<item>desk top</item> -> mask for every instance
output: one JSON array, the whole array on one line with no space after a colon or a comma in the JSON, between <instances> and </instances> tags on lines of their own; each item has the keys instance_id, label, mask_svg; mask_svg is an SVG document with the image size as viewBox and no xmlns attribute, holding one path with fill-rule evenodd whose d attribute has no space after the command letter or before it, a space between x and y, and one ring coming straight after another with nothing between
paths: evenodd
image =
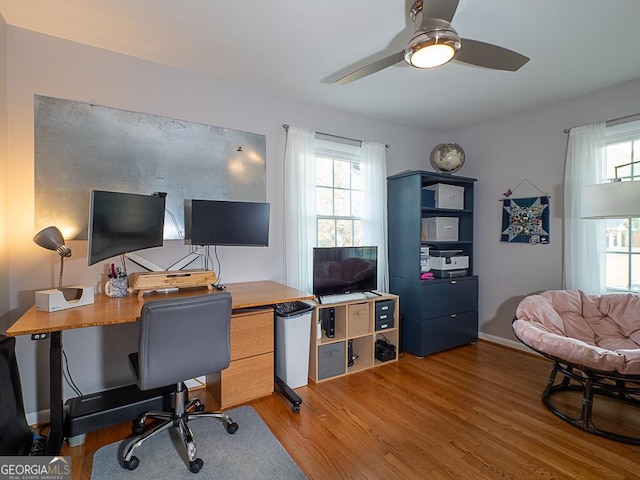
<instances>
[{"instance_id":1,"label":"desk top","mask_svg":"<svg viewBox=\"0 0 640 480\"><path fill-rule=\"evenodd\" d=\"M200 287L172 293L151 293L139 299L136 294L132 293L122 298L110 298L103 294L96 295L94 304L52 312L39 311L33 306L26 312L7 330L6 334L10 336L49 332L80 328L111 325L138 321L142 306L146 301L150 300L207 294L216 295L218 291L208 292ZM232 309L238 309L271 305L296 301L314 299L315 296L273 281L259 281L226 284L226 291L232 294Z\"/></svg>"}]
</instances>

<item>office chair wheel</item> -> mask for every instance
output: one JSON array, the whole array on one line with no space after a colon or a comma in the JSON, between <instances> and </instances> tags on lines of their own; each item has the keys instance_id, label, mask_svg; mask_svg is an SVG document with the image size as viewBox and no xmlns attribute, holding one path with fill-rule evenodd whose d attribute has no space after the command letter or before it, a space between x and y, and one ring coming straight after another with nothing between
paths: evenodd
<instances>
[{"instance_id":1,"label":"office chair wheel","mask_svg":"<svg viewBox=\"0 0 640 480\"><path fill-rule=\"evenodd\" d=\"M226 423L225 426L227 433L232 434L233 434L237 431L239 427L237 423L236 422L232 422L230 423Z\"/></svg>"},{"instance_id":2,"label":"office chair wheel","mask_svg":"<svg viewBox=\"0 0 640 480\"><path fill-rule=\"evenodd\" d=\"M200 404L196 406L195 409L196 412L204 412L205 410L205 405L201 404Z\"/></svg>"},{"instance_id":3,"label":"office chair wheel","mask_svg":"<svg viewBox=\"0 0 640 480\"><path fill-rule=\"evenodd\" d=\"M300 411L300 405L294 404L292 407L292 412L295 413L299 413Z\"/></svg>"},{"instance_id":4,"label":"office chair wheel","mask_svg":"<svg viewBox=\"0 0 640 480\"><path fill-rule=\"evenodd\" d=\"M193 473L197 473L200 471L204 464L203 460L199 458L196 458L196 459L190 462L189 463L189 470Z\"/></svg>"},{"instance_id":5,"label":"office chair wheel","mask_svg":"<svg viewBox=\"0 0 640 480\"><path fill-rule=\"evenodd\" d=\"M139 460L136 456L132 456L130 460L128 461L124 461L123 465L125 469L131 470L131 471L136 469L137 468L139 464Z\"/></svg>"}]
</instances>

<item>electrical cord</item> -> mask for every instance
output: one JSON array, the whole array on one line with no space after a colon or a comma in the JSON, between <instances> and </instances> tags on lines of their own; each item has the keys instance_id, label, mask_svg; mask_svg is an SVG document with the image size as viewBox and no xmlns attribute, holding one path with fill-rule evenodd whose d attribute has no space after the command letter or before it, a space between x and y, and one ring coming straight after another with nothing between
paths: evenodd
<instances>
[{"instance_id":1,"label":"electrical cord","mask_svg":"<svg viewBox=\"0 0 640 480\"><path fill-rule=\"evenodd\" d=\"M222 277L221 268L221 263L217 251L217 246L214 245L214 256L216 260L217 266L217 272L216 276L217 280L213 288L218 288L221 284ZM210 261L213 265L210 254L210 246L206 246L206 250L207 268Z\"/></svg>"},{"instance_id":2,"label":"electrical cord","mask_svg":"<svg viewBox=\"0 0 640 480\"><path fill-rule=\"evenodd\" d=\"M32 444L29 455L32 456L39 456L44 455L46 449L47 441L47 436L41 435L42 426L37 433L32 428L33 438Z\"/></svg>"},{"instance_id":3,"label":"electrical cord","mask_svg":"<svg viewBox=\"0 0 640 480\"><path fill-rule=\"evenodd\" d=\"M62 352L64 357L65 363L65 368L64 377L67 384L73 389L77 396L83 396L83 394L82 393L73 380L69 369L68 359L66 353L63 348Z\"/></svg>"}]
</instances>

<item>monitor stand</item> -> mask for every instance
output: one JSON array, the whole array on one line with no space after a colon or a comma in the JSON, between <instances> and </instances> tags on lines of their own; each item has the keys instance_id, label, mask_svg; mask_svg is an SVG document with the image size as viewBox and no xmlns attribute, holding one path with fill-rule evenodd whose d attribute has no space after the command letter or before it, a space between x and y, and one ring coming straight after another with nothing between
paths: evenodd
<instances>
[{"instance_id":1,"label":"monitor stand","mask_svg":"<svg viewBox=\"0 0 640 480\"><path fill-rule=\"evenodd\" d=\"M217 280L215 273L213 271L201 269L197 270L182 270L199 257L196 253L191 253L176 262L167 269L164 269L134 252L125 254L126 258L149 271L147 272L134 272L129 275L129 291L137 292L138 297L141 298L146 292L174 290L183 288L206 287L210 292Z\"/></svg>"},{"instance_id":2,"label":"monitor stand","mask_svg":"<svg viewBox=\"0 0 640 480\"><path fill-rule=\"evenodd\" d=\"M217 280L215 273L209 270L175 270L173 271L151 272L133 273L129 275L129 291L137 292L137 297L142 298L145 293L169 289L204 287L209 291L213 291L213 285Z\"/></svg>"},{"instance_id":3,"label":"monitor stand","mask_svg":"<svg viewBox=\"0 0 640 480\"><path fill-rule=\"evenodd\" d=\"M134 252L124 254L124 256L141 267L150 272L157 272L181 270L199 258L199 255L194 253L190 253L173 264L166 269L143 257Z\"/></svg>"}]
</instances>

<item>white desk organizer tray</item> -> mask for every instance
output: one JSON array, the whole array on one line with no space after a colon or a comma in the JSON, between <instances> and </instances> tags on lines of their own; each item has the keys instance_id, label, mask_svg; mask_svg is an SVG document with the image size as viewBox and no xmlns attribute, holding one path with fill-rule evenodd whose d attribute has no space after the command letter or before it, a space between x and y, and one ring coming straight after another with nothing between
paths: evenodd
<instances>
[{"instance_id":1,"label":"white desk organizer tray","mask_svg":"<svg viewBox=\"0 0 640 480\"><path fill-rule=\"evenodd\" d=\"M59 289L53 289L37 291L35 295L36 299L36 310L51 312L88 305L94 303L94 287L86 286L70 286Z\"/></svg>"}]
</instances>

